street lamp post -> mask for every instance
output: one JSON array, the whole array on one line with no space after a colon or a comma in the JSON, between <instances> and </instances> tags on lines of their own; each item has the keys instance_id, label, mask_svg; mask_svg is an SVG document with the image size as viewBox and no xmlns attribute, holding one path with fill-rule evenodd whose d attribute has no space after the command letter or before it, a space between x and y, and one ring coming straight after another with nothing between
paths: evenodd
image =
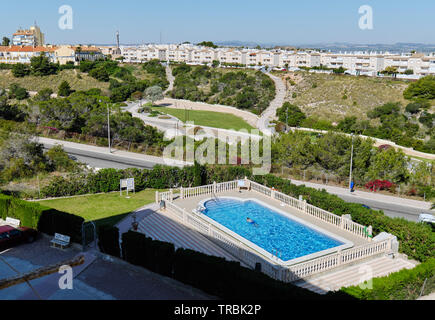
<instances>
[{"instance_id":1,"label":"street lamp post","mask_svg":"<svg viewBox=\"0 0 435 320\"><path fill-rule=\"evenodd\" d=\"M353 133L351 134L352 140L352 147L351 152L350 169L349 185L349 189L351 193L352 191L352 180L353 164L353 156L354 146L353 141L354 135Z\"/></svg>"},{"instance_id":2,"label":"street lamp post","mask_svg":"<svg viewBox=\"0 0 435 320\"><path fill-rule=\"evenodd\" d=\"M111 149L111 145L110 128L110 112L109 103L106 103L107 109L107 114L108 130L108 139L109 149L109 153L112 153ZM99 100L100 103L102 103L102 100Z\"/></svg>"},{"instance_id":3,"label":"street lamp post","mask_svg":"<svg viewBox=\"0 0 435 320\"><path fill-rule=\"evenodd\" d=\"M112 153L111 148L111 144L110 127L110 112L109 103L107 103L108 119L108 137L109 149L109 153Z\"/></svg>"}]
</instances>

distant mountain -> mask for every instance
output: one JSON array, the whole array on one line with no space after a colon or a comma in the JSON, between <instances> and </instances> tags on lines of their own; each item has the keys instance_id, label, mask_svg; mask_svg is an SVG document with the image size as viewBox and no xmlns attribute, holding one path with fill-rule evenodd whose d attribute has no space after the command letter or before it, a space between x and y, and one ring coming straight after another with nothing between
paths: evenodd
<instances>
[{"instance_id":1,"label":"distant mountain","mask_svg":"<svg viewBox=\"0 0 435 320\"><path fill-rule=\"evenodd\" d=\"M278 47L285 48L314 49L335 52L345 51L349 52L358 51L370 51L404 53L414 50L418 52L429 53L435 52L435 44L411 43L381 44L358 44L343 42L328 43L306 44L276 43L270 43L247 41L234 40L230 41L214 41L215 44L222 47L244 47L253 48L260 46L263 48L274 48ZM126 46L137 45L141 45L139 44L121 44Z\"/></svg>"},{"instance_id":2,"label":"distant mountain","mask_svg":"<svg viewBox=\"0 0 435 320\"><path fill-rule=\"evenodd\" d=\"M373 51L405 52L409 52L413 50L419 52L430 53L435 52L435 44L411 43L381 44L357 44L344 42L328 43L306 44L276 43L267 43L243 41L233 40L235 41L218 41L214 43L220 46L243 47L255 47L259 45L264 48L285 47L291 47L307 49L316 49L330 51Z\"/></svg>"}]
</instances>

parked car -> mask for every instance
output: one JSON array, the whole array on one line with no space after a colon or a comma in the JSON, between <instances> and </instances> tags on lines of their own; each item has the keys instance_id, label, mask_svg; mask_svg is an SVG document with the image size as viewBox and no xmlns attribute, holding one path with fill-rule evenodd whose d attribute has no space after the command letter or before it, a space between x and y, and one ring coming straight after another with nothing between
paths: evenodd
<instances>
[{"instance_id":1,"label":"parked car","mask_svg":"<svg viewBox=\"0 0 435 320\"><path fill-rule=\"evenodd\" d=\"M428 214L423 213L419 215L419 217L418 222L422 223L426 223L432 226L432 228L435 228L435 216Z\"/></svg>"},{"instance_id":2,"label":"parked car","mask_svg":"<svg viewBox=\"0 0 435 320\"><path fill-rule=\"evenodd\" d=\"M23 227L15 228L6 224L5 226L0 226L0 250L4 250L15 246L24 243L31 243L37 239L38 233L36 230L29 228Z\"/></svg>"}]
</instances>

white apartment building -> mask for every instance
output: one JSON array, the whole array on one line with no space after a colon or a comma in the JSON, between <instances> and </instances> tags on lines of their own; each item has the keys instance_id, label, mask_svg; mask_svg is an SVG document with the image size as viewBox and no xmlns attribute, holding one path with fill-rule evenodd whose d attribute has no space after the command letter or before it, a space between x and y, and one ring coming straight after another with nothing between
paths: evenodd
<instances>
[{"instance_id":1,"label":"white apartment building","mask_svg":"<svg viewBox=\"0 0 435 320\"><path fill-rule=\"evenodd\" d=\"M282 68L293 70L303 67L309 68L323 66L330 68L345 68L347 73L354 75L362 75L375 76L389 66L396 67L400 73L409 69L414 71L415 76L435 75L435 55L413 54L401 55L389 53L367 52L341 52L337 53L313 51L267 50L240 48L211 48L198 46L190 44L166 44L156 45L152 44L136 47L122 47L121 52L125 62L134 62L139 63L155 59L163 61L183 62L190 64L211 64L215 59L223 64L233 64L249 66L262 66Z\"/></svg>"},{"instance_id":2,"label":"white apartment building","mask_svg":"<svg viewBox=\"0 0 435 320\"><path fill-rule=\"evenodd\" d=\"M58 63L62 65L71 62L77 64L79 61L86 60L94 61L104 57L99 48L92 46L73 46L67 45L55 46L49 45L47 46L0 46L0 63L13 64L20 63L29 64L32 57L44 54L54 63Z\"/></svg>"}]
</instances>

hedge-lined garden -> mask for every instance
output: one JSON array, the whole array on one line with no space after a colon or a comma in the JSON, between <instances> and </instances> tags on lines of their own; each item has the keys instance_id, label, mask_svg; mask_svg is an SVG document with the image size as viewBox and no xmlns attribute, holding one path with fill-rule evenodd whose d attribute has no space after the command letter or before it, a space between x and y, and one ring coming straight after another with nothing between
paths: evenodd
<instances>
[{"instance_id":1,"label":"hedge-lined garden","mask_svg":"<svg viewBox=\"0 0 435 320\"><path fill-rule=\"evenodd\" d=\"M130 231L122 235L122 247L123 257L127 262L144 267L152 271L175 279L181 282L202 290L211 295L224 299L245 299L276 300L299 299L351 299L351 297L342 293L338 293L322 296L305 289L273 279L262 273L241 266L239 262L228 261L223 258L211 256L198 252L186 249L175 249L173 244L154 240L140 233Z\"/></svg>"},{"instance_id":2,"label":"hedge-lined garden","mask_svg":"<svg viewBox=\"0 0 435 320\"><path fill-rule=\"evenodd\" d=\"M391 218L378 211L367 209L358 204L349 203L336 196L320 190L292 184L289 180L280 178L273 175L257 176L253 177L249 169L238 166L222 167L224 166L206 167L198 165L182 169L158 166L151 170L129 169L122 170L106 169L84 176L73 176L69 178L59 177L41 191L45 196L56 197L83 194L115 191L119 190L119 179L135 177L136 191L140 191L149 188L164 189L182 187L191 187L218 182L222 182L247 177L267 186L275 188L284 193L297 198L302 194L308 203L338 215L351 214L353 221L367 226L372 224L374 236L383 231L396 235L400 243L399 251L421 262L425 261L430 257L435 257L435 235L429 226L412 222L399 218Z\"/></svg>"},{"instance_id":3,"label":"hedge-lined garden","mask_svg":"<svg viewBox=\"0 0 435 320\"><path fill-rule=\"evenodd\" d=\"M348 203L338 197L316 189L294 185L288 180L271 175L253 176L248 168L237 166L223 167L225 166L205 167L197 165L192 167L182 168L157 167L152 170L129 169L123 170L106 169L88 176L60 178L43 190L47 195L56 196L113 191L118 190L120 178L134 177L136 181L136 190L142 190L146 188L157 188L161 189L196 186L218 182L222 182L247 177L266 186L272 187L297 199L301 194L310 204L339 215L351 214L352 220L363 225L372 225L374 236L384 231L397 236L400 244L399 251L422 263L414 270L403 270L388 277L375 280L373 290L343 289L341 293L354 296L360 299L371 299L382 297L394 299L413 298L418 287L421 289L424 279L428 278L428 287L434 286L433 274L427 270L434 269L435 247L435 235L430 226L412 222L399 218L391 218L378 211L365 208L358 204ZM213 283L214 279L230 282L227 286L231 287L230 275L220 274L221 268L231 270L234 266L227 262L213 258L204 258L198 253L175 251L170 246L157 243L137 235L130 234L124 244L125 258L129 262L146 267L153 271L168 275L170 270L167 264L172 264L174 276L177 280L202 288L207 283L212 289L208 293L222 297L233 298L238 294L243 297L263 297L262 292L268 292L267 296L275 296L266 287L272 286L286 298L292 297L295 289L283 289L271 279L267 277L267 286L258 292L253 290L244 292L228 291L217 283ZM243 276L251 271L244 271L238 273L237 283L240 288L249 288L253 282L260 287L264 284L259 278L245 280ZM182 266L187 264L194 272L187 274L183 271ZM146 253L137 255L133 253L141 250ZM218 274L211 276L210 269ZM116 236L112 233L112 245ZM202 266L198 271L195 265ZM176 261L195 261L190 263ZM216 264L220 266L208 266ZM243 284L239 282L247 280Z\"/></svg>"},{"instance_id":4,"label":"hedge-lined garden","mask_svg":"<svg viewBox=\"0 0 435 320\"><path fill-rule=\"evenodd\" d=\"M80 217L63 212L34 203L24 201L13 197L0 194L0 218L4 220L8 217L19 219L22 226L32 228L49 235L54 235L55 233L59 233L70 236L72 242L81 243L81 230L84 219Z\"/></svg>"},{"instance_id":5,"label":"hedge-lined garden","mask_svg":"<svg viewBox=\"0 0 435 320\"><path fill-rule=\"evenodd\" d=\"M352 220L360 224L373 227L373 232L375 236L381 232L387 232L397 236L400 243L399 251L416 260L423 262L431 257L435 257L435 235L430 226L413 222L400 218L392 218L384 215L382 211L378 211L365 208L358 204L346 202L337 196L329 194L327 192L303 186L297 186L291 183L291 181L271 175L253 177L255 181L264 185L275 188L284 193L297 198L301 195L306 199L308 203L338 215L351 214Z\"/></svg>"}]
</instances>

